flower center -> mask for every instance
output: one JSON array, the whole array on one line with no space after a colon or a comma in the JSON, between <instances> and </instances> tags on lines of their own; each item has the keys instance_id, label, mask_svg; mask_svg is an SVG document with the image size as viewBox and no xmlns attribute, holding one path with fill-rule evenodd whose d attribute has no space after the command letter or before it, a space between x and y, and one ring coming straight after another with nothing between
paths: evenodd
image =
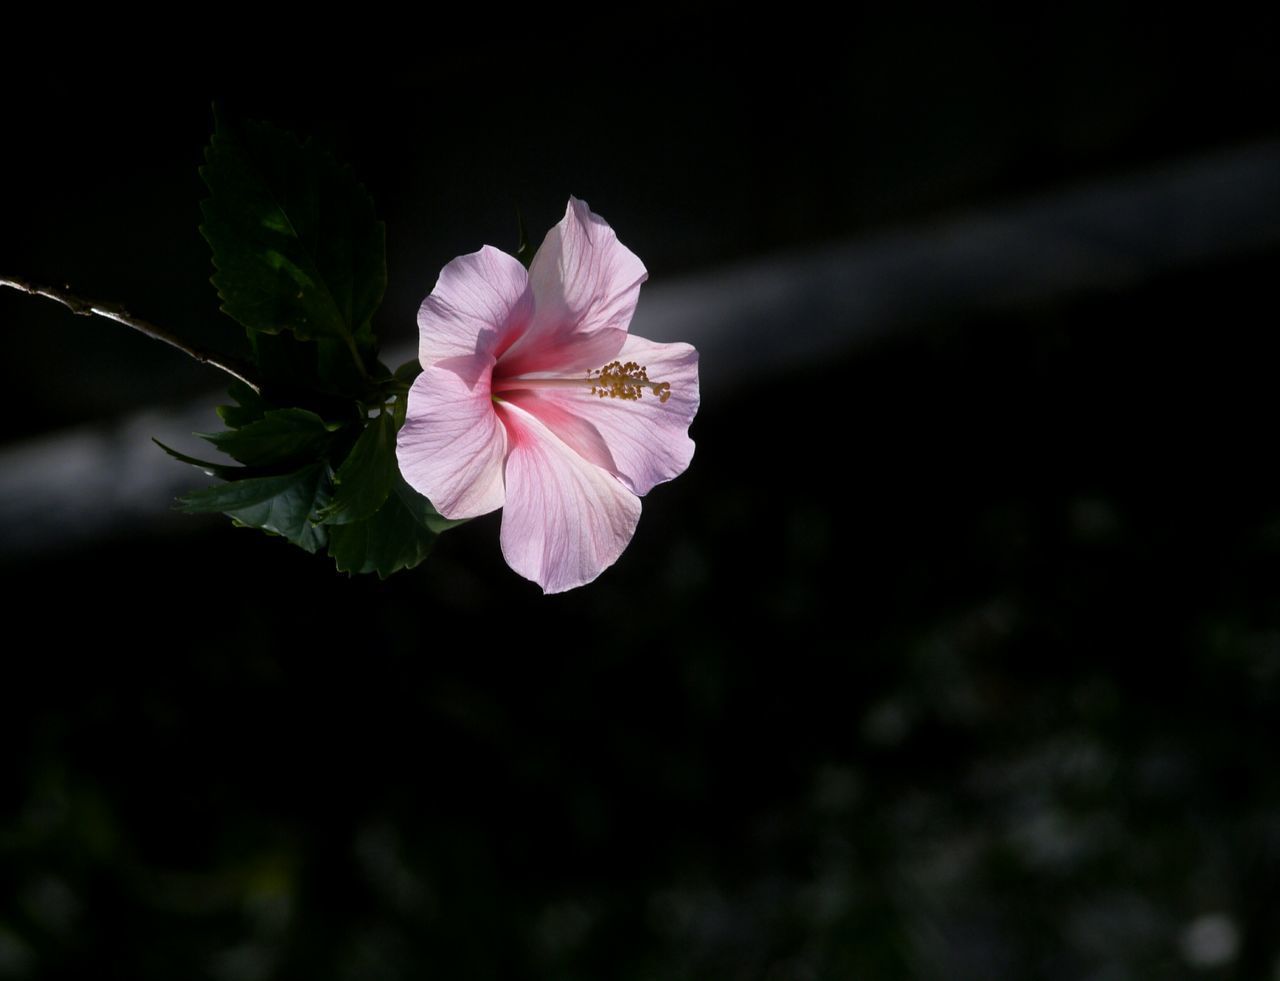
<instances>
[{"instance_id":1,"label":"flower center","mask_svg":"<svg viewBox=\"0 0 1280 981\"><path fill-rule=\"evenodd\" d=\"M624 363L616 360L600 368L587 372L585 377L494 378L492 388L494 392L537 388L589 386L590 393L603 398L613 398L627 400L640 400L646 387L664 404L671 395L670 383L650 380L647 373L647 367L631 361Z\"/></svg>"}]
</instances>

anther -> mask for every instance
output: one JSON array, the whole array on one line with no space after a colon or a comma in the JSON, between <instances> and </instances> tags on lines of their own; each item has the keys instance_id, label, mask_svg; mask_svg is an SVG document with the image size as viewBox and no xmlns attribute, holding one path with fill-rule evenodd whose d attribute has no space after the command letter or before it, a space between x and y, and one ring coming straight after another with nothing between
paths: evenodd
<instances>
[{"instance_id":1,"label":"anther","mask_svg":"<svg viewBox=\"0 0 1280 981\"><path fill-rule=\"evenodd\" d=\"M619 398L625 400L640 400L645 387L649 389L664 404L670 396L670 384L666 382L653 382L648 378L647 367L631 361L624 363L614 361L600 369L588 373L588 378L591 382L591 393L602 397Z\"/></svg>"}]
</instances>

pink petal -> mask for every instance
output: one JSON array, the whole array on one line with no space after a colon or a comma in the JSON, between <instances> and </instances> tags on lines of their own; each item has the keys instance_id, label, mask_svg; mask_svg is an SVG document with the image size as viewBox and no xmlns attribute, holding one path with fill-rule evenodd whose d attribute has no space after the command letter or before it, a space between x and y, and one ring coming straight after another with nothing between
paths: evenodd
<instances>
[{"instance_id":1,"label":"pink petal","mask_svg":"<svg viewBox=\"0 0 1280 981\"><path fill-rule=\"evenodd\" d=\"M424 367L439 360L497 351L508 345L527 328L532 318L533 296L524 267L518 260L490 246L485 246L477 252L457 257L445 266L432 293L423 301L417 316L420 332L419 359Z\"/></svg>"},{"instance_id":2,"label":"pink petal","mask_svg":"<svg viewBox=\"0 0 1280 981\"><path fill-rule=\"evenodd\" d=\"M500 397L524 410L538 419L568 447L589 462L611 473L617 474L616 465L608 445L600 431L581 409L572 395L551 390L516 389L503 392Z\"/></svg>"},{"instance_id":3,"label":"pink petal","mask_svg":"<svg viewBox=\"0 0 1280 981\"><path fill-rule=\"evenodd\" d=\"M404 480L425 496L444 517L454 519L471 518L497 509L504 505L503 464L507 444L506 431L497 418L491 398L490 383L494 360L492 354L480 353L427 365L409 390L406 418L397 438L397 457Z\"/></svg>"},{"instance_id":4,"label":"pink petal","mask_svg":"<svg viewBox=\"0 0 1280 981\"><path fill-rule=\"evenodd\" d=\"M539 584L547 594L560 592L588 583L616 561L634 534L641 508L639 499L610 474L577 454L535 417L510 402L498 406L508 432L510 450L506 464L506 502L502 515L501 544L507 563L519 574Z\"/></svg>"},{"instance_id":5,"label":"pink petal","mask_svg":"<svg viewBox=\"0 0 1280 981\"><path fill-rule=\"evenodd\" d=\"M698 353L688 343L661 344L630 334L615 358L624 362L633 361L647 368L648 377L654 382L668 382L671 394L665 404L647 388L638 401L598 397L586 387L509 391L503 396L537 417L576 453L617 475L635 494L643 496L656 484L675 478L689 466L695 448L687 430L699 406Z\"/></svg>"},{"instance_id":6,"label":"pink petal","mask_svg":"<svg viewBox=\"0 0 1280 981\"><path fill-rule=\"evenodd\" d=\"M597 367L616 353L634 313L640 286L648 276L643 263L620 242L611 227L582 201L571 197L563 220L548 232L531 265L529 277L534 299L533 324L502 358L501 372L506 376L533 372ZM598 347L588 353L582 348L587 339L606 330L620 333L604 336L616 344L610 352L600 336L594 339Z\"/></svg>"}]
</instances>

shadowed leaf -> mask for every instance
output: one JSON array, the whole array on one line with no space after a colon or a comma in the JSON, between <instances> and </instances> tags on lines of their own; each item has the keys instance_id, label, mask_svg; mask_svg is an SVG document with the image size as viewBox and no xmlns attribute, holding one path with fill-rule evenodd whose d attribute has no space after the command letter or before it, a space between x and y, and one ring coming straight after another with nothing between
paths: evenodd
<instances>
[{"instance_id":1,"label":"shadowed leaf","mask_svg":"<svg viewBox=\"0 0 1280 981\"><path fill-rule=\"evenodd\" d=\"M418 522L435 533L439 533L458 526L471 519L454 520L445 518L438 513L426 497L416 491L397 473L394 489L401 501Z\"/></svg>"},{"instance_id":2,"label":"shadowed leaf","mask_svg":"<svg viewBox=\"0 0 1280 981\"><path fill-rule=\"evenodd\" d=\"M427 557L437 535L427 528L396 494L391 494L375 514L366 520L330 527L329 532L329 553L340 571L351 573L376 573L384 579L397 571L415 567Z\"/></svg>"},{"instance_id":3,"label":"shadowed leaf","mask_svg":"<svg viewBox=\"0 0 1280 981\"><path fill-rule=\"evenodd\" d=\"M228 480L239 468L231 465L206 461L182 453L166 445L152 437L153 442L174 459L197 468L212 476L217 476Z\"/></svg>"},{"instance_id":4,"label":"shadowed leaf","mask_svg":"<svg viewBox=\"0 0 1280 981\"><path fill-rule=\"evenodd\" d=\"M395 451L395 420L391 414L385 413L371 421L357 440L335 476L335 493L333 503L315 517L330 525L346 525L369 518L383 506L398 475Z\"/></svg>"},{"instance_id":5,"label":"shadowed leaf","mask_svg":"<svg viewBox=\"0 0 1280 981\"><path fill-rule=\"evenodd\" d=\"M328 504L331 492L329 467L324 462L317 462L289 474L279 476L247 478L195 491L181 499L181 509L189 513L225 513L237 523L279 535L311 552L315 552L327 543L325 527L310 523L310 514Z\"/></svg>"},{"instance_id":6,"label":"shadowed leaf","mask_svg":"<svg viewBox=\"0 0 1280 981\"><path fill-rule=\"evenodd\" d=\"M242 382L236 381L229 386L228 393L238 404L220 405L216 410L219 416L229 428L239 428L261 419L269 406L258 393Z\"/></svg>"},{"instance_id":7,"label":"shadowed leaf","mask_svg":"<svg viewBox=\"0 0 1280 981\"><path fill-rule=\"evenodd\" d=\"M375 219L372 199L347 167L340 166L328 152L262 122L244 121L232 127L219 115L201 174L212 195L202 202L202 233L211 246L215 271L212 279L222 301L222 309L252 332L292 332L298 339L330 339L368 356L376 348L370 320L381 301L386 283L384 225Z\"/></svg>"},{"instance_id":8,"label":"shadowed leaf","mask_svg":"<svg viewBox=\"0 0 1280 981\"><path fill-rule=\"evenodd\" d=\"M312 411L298 408L267 410L261 419L247 424L240 428L218 433L200 435L219 449L246 465L257 466L314 460L326 449L333 435L333 428Z\"/></svg>"}]
</instances>

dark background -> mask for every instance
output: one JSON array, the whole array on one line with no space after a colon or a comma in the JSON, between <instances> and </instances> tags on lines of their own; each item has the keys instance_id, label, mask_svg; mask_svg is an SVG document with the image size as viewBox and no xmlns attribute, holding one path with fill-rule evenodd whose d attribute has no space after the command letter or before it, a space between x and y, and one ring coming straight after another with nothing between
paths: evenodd
<instances>
[{"instance_id":1,"label":"dark background","mask_svg":"<svg viewBox=\"0 0 1280 981\"><path fill-rule=\"evenodd\" d=\"M502 563L496 514L447 534L425 566L387 581L352 579L277 539L167 512L42 550L0 549L7 631L0 672L0 978L571 978L678 979L1270 977L1280 971L1280 481L1275 476L1276 238L1267 246L1221 247L1176 270L909 324L854 346L854 324L829 323L823 356L740 385L704 356L708 397L692 428L699 449L687 474L649 494L634 543L592 586L547 599ZM516 206L539 237L575 193L607 219L650 269L650 290L779 253L791 256L1275 140L1275 25L1221 13L1212 24L1095 17L1002 24L924 21L904 13L859 18L846 39L800 44L449 45L416 60L388 58L378 71L200 72L171 58L161 70L13 73L0 171L0 271L116 300L208 347L237 350L239 329L217 311L197 205L212 104L327 140L368 186L387 225L390 285L378 325L388 346L414 343L414 312L445 262L486 242L514 251ZM6 291L0 297L5 446L214 392L217 375L119 327ZM1278 213L1274 180L1259 212Z\"/></svg>"}]
</instances>

